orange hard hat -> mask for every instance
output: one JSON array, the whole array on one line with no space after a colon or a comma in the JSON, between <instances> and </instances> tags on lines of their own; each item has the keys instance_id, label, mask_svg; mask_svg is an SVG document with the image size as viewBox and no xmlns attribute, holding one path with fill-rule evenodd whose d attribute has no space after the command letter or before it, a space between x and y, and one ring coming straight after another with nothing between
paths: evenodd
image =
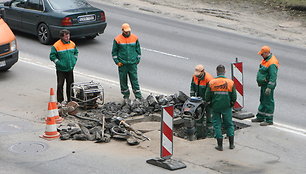
<instances>
[{"instance_id":1,"label":"orange hard hat","mask_svg":"<svg viewBox=\"0 0 306 174\"><path fill-rule=\"evenodd\" d=\"M264 53L270 53L270 49L271 50L269 46L263 46L259 52L256 54L260 55Z\"/></svg>"},{"instance_id":2,"label":"orange hard hat","mask_svg":"<svg viewBox=\"0 0 306 174\"><path fill-rule=\"evenodd\" d=\"M131 31L131 28L129 24L127 23L122 24L122 27L121 27L123 31L127 31L125 32L130 31Z\"/></svg>"}]
</instances>

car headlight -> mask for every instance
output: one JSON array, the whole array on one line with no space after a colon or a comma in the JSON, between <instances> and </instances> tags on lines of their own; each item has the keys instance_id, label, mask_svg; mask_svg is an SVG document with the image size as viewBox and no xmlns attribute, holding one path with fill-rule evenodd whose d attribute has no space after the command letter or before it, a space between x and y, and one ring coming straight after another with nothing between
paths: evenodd
<instances>
[{"instance_id":1,"label":"car headlight","mask_svg":"<svg viewBox=\"0 0 306 174\"><path fill-rule=\"evenodd\" d=\"M13 40L10 44L10 50L13 51L17 50L17 47L16 40Z\"/></svg>"}]
</instances>

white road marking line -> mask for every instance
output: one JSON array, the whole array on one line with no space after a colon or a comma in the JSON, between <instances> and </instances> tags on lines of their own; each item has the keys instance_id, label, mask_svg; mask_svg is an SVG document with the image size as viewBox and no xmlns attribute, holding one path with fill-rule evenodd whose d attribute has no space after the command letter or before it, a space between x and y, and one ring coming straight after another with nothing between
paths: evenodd
<instances>
[{"instance_id":1,"label":"white road marking line","mask_svg":"<svg viewBox=\"0 0 306 174\"><path fill-rule=\"evenodd\" d=\"M274 124L272 127L288 132L295 133L293 134L301 135L306 137L306 130L294 127L287 125L274 122ZM112 80L100 77L93 75L83 73L79 71L74 71L75 74L81 76L90 78L98 80L103 81L106 83L110 83L108 84L119 86L119 82L117 81ZM54 70L54 66L53 63L51 67L51 65L46 65L40 62L33 62L33 60L29 58L19 57L19 61L29 64L34 65L39 67L44 68L51 70ZM161 94L163 93L161 92L148 89L142 88L141 90L145 93L149 94L151 93L156 95ZM250 122L252 121L250 120L245 120Z\"/></svg>"},{"instance_id":2,"label":"white road marking line","mask_svg":"<svg viewBox=\"0 0 306 174\"><path fill-rule=\"evenodd\" d=\"M275 122L272 123L274 124L269 126L269 127L273 127L280 130L287 132L293 133L297 135L305 136L306 138L306 130L304 129L299 128L283 124ZM251 120L249 119L244 120L247 121L251 123Z\"/></svg>"},{"instance_id":3,"label":"white road marking line","mask_svg":"<svg viewBox=\"0 0 306 174\"><path fill-rule=\"evenodd\" d=\"M140 48L143 50L144 50L157 53L162 54L164 55L173 57L186 60L189 60L191 58L181 56L168 53L159 51L157 50L150 49L142 47Z\"/></svg>"}]
</instances>

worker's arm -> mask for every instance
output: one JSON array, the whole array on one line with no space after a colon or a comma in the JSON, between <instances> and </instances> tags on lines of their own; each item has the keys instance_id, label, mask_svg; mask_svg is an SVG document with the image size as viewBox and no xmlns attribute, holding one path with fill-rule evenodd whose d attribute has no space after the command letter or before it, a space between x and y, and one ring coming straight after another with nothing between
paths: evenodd
<instances>
[{"instance_id":1,"label":"worker's arm","mask_svg":"<svg viewBox=\"0 0 306 174\"><path fill-rule=\"evenodd\" d=\"M78 58L78 52L79 54L77 47L75 47L74 55L77 60Z\"/></svg>"},{"instance_id":2,"label":"worker's arm","mask_svg":"<svg viewBox=\"0 0 306 174\"><path fill-rule=\"evenodd\" d=\"M205 101L208 103L210 103L212 99L212 94L211 90L210 85L208 85L206 90L205 93Z\"/></svg>"},{"instance_id":3,"label":"worker's arm","mask_svg":"<svg viewBox=\"0 0 306 174\"><path fill-rule=\"evenodd\" d=\"M231 91L230 94L231 105L233 108L235 101L236 103L237 98L237 94L235 86L235 84L232 89L232 93Z\"/></svg>"},{"instance_id":4,"label":"worker's arm","mask_svg":"<svg viewBox=\"0 0 306 174\"><path fill-rule=\"evenodd\" d=\"M273 64L269 66L268 70L269 76L268 83L267 87L271 89L274 89L276 85L277 75L278 69L276 65L274 64Z\"/></svg>"},{"instance_id":5,"label":"worker's arm","mask_svg":"<svg viewBox=\"0 0 306 174\"><path fill-rule=\"evenodd\" d=\"M50 55L49 56L50 60L56 64L59 60L58 55L58 53L54 46L52 46L51 49Z\"/></svg>"},{"instance_id":6,"label":"worker's arm","mask_svg":"<svg viewBox=\"0 0 306 174\"><path fill-rule=\"evenodd\" d=\"M141 49L140 44L137 38L136 45L136 50L138 57L137 55L138 63L139 63L141 59Z\"/></svg>"},{"instance_id":7,"label":"worker's arm","mask_svg":"<svg viewBox=\"0 0 306 174\"><path fill-rule=\"evenodd\" d=\"M114 39L113 43L112 52L112 57L116 65L117 64L119 63L118 55L118 51L119 49L117 41Z\"/></svg>"},{"instance_id":8,"label":"worker's arm","mask_svg":"<svg viewBox=\"0 0 306 174\"><path fill-rule=\"evenodd\" d=\"M194 78L192 77L190 88L190 96L195 96L195 87Z\"/></svg>"}]
</instances>

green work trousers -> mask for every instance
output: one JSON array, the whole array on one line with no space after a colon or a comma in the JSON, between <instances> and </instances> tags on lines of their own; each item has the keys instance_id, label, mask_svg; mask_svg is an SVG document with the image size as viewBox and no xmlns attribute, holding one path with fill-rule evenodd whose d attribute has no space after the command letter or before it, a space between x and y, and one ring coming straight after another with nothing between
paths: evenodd
<instances>
[{"instance_id":1,"label":"green work trousers","mask_svg":"<svg viewBox=\"0 0 306 174\"><path fill-rule=\"evenodd\" d=\"M223 124L226 131L227 136L234 136L234 125L232 119L232 108L228 108L221 111L219 110L212 110L212 120L215 134L215 138L223 138L222 131L222 126Z\"/></svg>"},{"instance_id":2,"label":"green work trousers","mask_svg":"<svg viewBox=\"0 0 306 174\"><path fill-rule=\"evenodd\" d=\"M130 80L130 81L135 97L141 99L142 97L140 90L140 87L138 82L137 69L137 64L124 64L123 66L119 67L118 67L120 83L121 93L123 94L123 98L129 98L130 94L129 88L128 85L128 76Z\"/></svg>"},{"instance_id":3,"label":"green work trousers","mask_svg":"<svg viewBox=\"0 0 306 174\"><path fill-rule=\"evenodd\" d=\"M274 103L274 89L271 89L271 91L270 95L266 95L265 92L267 86L261 86L260 99L260 104L258 108L258 112L256 116L258 120L264 121L270 123L274 122L273 121L273 116L275 104Z\"/></svg>"}]
</instances>

